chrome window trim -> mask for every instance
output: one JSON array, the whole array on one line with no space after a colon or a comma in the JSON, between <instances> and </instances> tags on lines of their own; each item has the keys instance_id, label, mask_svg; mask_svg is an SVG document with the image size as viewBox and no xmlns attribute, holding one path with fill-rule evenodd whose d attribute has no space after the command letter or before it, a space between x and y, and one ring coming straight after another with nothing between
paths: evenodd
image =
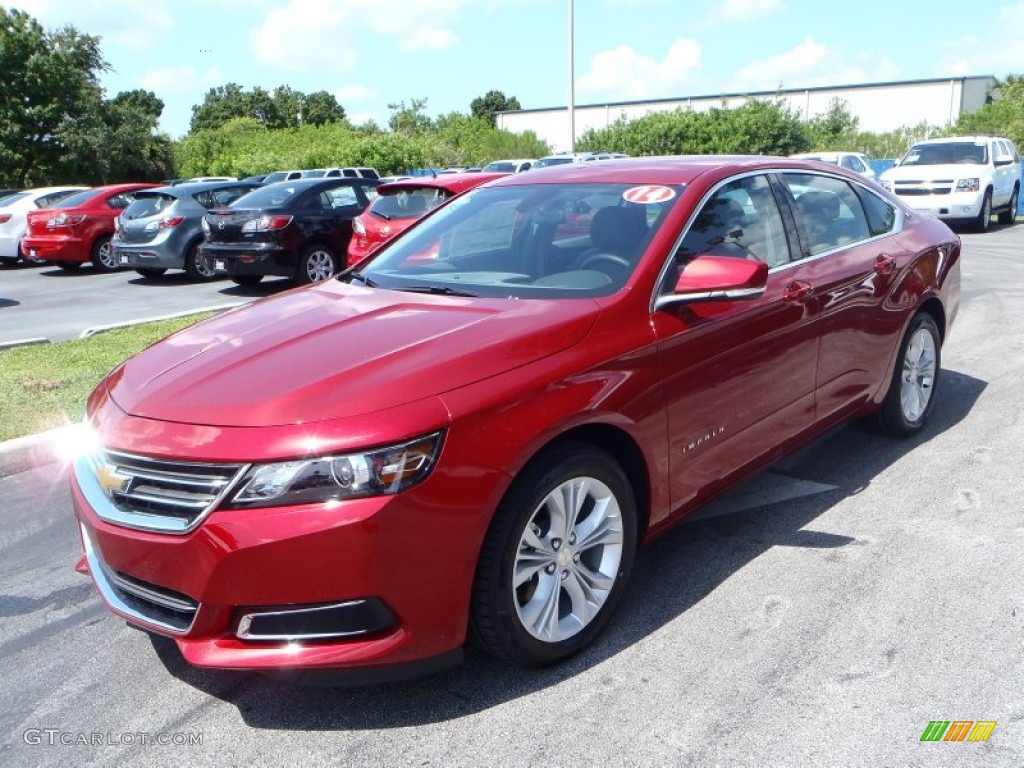
<instances>
[{"instance_id":1,"label":"chrome window trim","mask_svg":"<svg viewBox=\"0 0 1024 768\"><path fill-rule=\"evenodd\" d=\"M171 635L185 635L192 631L201 606L197 603L191 620L186 628L182 629L142 614L124 602L116 592L106 565L96 550L88 530L84 524L80 523L80 528L84 552L91 576L102 598L114 612L130 620L146 627L154 628Z\"/></svg>"},{"instance_id":2,"label":"chrome window trim","mask_svg":"<svg viewBox=\"0 0 1024 768\"><path fill-rule=\"evenodd\" d=\"M258 640L293 641L327 639L358 636L368 633L364 631L296 634L276 635L256 634L249 631L253 618L267 616L285 616L294 614L309 613L353 606L367 603L366 599L357 599L309 608L288 609L273 611L254 611L244 614L239 620L234 636L244 640Z\"/></svg>"},{"instance_id":3,"label":"chrome window trim","mask_svg":"<svg viewBox=\"0 0 1024 768\"><path fill-rule=\"evenodd\" d=\"M896 217L892 228L887 232L862 240L840 246L821 253L799 258L769 268L769 275L807 264L853 246L858 246L898 234L902 231L906 216L904 209L873 188L867 179L852 179L842 175L800 168L780 168L776 167L744 171L728 177L717 183L707 191L694 208L681 230L665 259L654 285L649 306L652 313L659 311L662 307L681 302L659 302L659 299L667 298L670 294L660 294L659 290L672 266L674 256L693 223L696 215L719 189L727 184L752 176L765 175L781 175L787 173L797 173L838 179L860 187L868 193L880 198L895 211Z\"/></svg>"},{"instance_id":4,"label":"chrome window trim","mask_svg":"<svg viewBox=\"0 0 1024 768\"><path fill-rule=\"evenodd\" d=\"M120 511L102 488L96 476L94 460L99 457L91 453L76 457L72 465L72 471L80 489L89 505L98 517L106 522L126 528L143 531L179 535L188 534L201 525L205 520L238 485L251 468L253 464L204 464L200 462L179 462L199 466L219 467L226 466L239 466L235 476L225 483L219 494L210 502L206 509L190 522L179 518ZM161 462L174 463L174 460L166 460L115 451L107 451L100 449L99 454L144 462Z\"/></svg>"}]
</instances>

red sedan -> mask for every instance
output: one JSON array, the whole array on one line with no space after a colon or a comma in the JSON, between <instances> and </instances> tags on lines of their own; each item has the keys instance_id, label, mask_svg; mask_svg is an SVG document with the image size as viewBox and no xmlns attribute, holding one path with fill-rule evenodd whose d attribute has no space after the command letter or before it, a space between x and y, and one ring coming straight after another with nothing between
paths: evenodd
<instances>
[{"instance_id":1,"label":"red sedan","mask_svg":"<svg viewBox=\"0 0 1024 768\"><path fill-rule=\"evenodd\" d=\"M94 447L74 462L71 484L87 569L110 610L148 631L171 636L191 664L220 668L307 671L339 668L358 679L426 671L456 661L469 636L499 659L530 667L556 662L586 647L613 618L640 546L734 484L845 420L863 417L894 437L924 431L939 394L940 352L959 308L961 244L945 223L913 213L888 192L853 172L785 158L708 156L572 165L498 179L452 200L338 279L285 293L207 320L154 345L115 369L92 394L87 407ZM581 235L572 212L597 205Z\"/></svg>"},{"instance_id":2,"label":"red sedan","mask_svg":"<svg viewBox=\"0 0 1024 768\"><path fill-rule=\"evenodd\" d=\"M110 244L115 228L116 217L133 201L133 193L141 189L151 188L158 185L142 183L130 183L97 187L80 192L66 198L53 207L28 213L28 229L23 242L23 249L30 261L55 263L61 268L68 271L77 270L84 263L91 262L96 270L108 272L118 269Z\"/></svg>"},{"instance_id":3,"label":"red sedan","mask_svg":"<svg viewBox=\"0 0 1024 768\"><path fill-rule=\"evenodd\" d=\"M435 177L415 177L378 186L376 190L379 196L364 212L353 221L353 234L349 242L347 257L348 265L354 265L430 211L459 193L508 174L474 172L439 175Z\"/></svg>"}]
</instances>

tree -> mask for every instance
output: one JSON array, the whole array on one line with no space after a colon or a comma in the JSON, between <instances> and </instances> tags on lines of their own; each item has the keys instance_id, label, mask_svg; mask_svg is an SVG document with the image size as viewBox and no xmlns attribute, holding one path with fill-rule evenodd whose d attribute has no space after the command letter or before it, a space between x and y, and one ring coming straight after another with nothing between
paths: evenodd
<instances>
[{"instance_id":1,"label":"tree","mask_svg":"<svg viewBox=\"0 0 1024 768\"><path fill-rule=\"evenodd\" d=\"M54 32L47 32L34 18L23 12L0 7L0 70L3 74L3 85L0 89L0 183L18 186L51 180L64 161L65 150L57 136L62 124L84 117L103 95L98 83L99 74L109 68L100 52L99 38L82 34L69 25Z\"/></svg>"},{"instance_id":2,"label":"tree","mask_svg":"<svg viewBox=\"0 0 1024 768\"><path fill-rule=\"evenodd\" d=\"M202 103L192 107L192 115L190 127L190 133L217 128L233 118L249 116L249 99L242 86L236 83L228 84L211 88L206 94Z\"/></svg>"},{"instance_id":3,"label":"tree","mask_svg":"<svg viewBox=\"0 0 1024 768\"><path fill-rule=\"evenodd\" d=\"M492 126L496 126L497 113L504 111L512 111L522 109L517 97L507 97L499 90L490 90L484 96L473 99L470 104L471 112L473 116L486 121Z\"/></svg>"},{"instance_id":4,"label":"tree","mask_svg":"<svg viewBox=\"0 0 1024 768\"><path fill-rule=\"evenodd\" d=\"M305 97L302 108L302 123L320 126L330 123L339 123L344 121L346 116L345 110L329 92L321 90L309 94Z\"/></svg>"},{"instance_id":5,"label":"tree","mask_svg":"<svg viewBox=\"0 0 1024 768\"><path fill-rule=\"evenodd\" d=\"M424 112L427 102L426 98L418 99L412 98L408 107L404 101L388 104L388 108L391 112L388 123L393 133L410 136L422 133L430 130L433 126L433 121Z\"/></svg>"},{"instance_id":6,"label":"tree","mask_svg":"<svg viewBox=\"0 0 1024 768\"><path fill-rule=\"evenodd\" d=\"M953 131L959 134L986 133L1010 138L1019 147L1024 146L1024 76L1011 74L1002 81L998 81L991 98L984 106L974 112L961 115Z\"/></svg>"},{"instance_id":7,"label":"tree","mask_svg":"<svg viewBox=\"0 0 1024 768\"><path fill-rule=\"evenodd\" d=\"M859 125L859 119L853 116L844 100L833 97L826 112L807 121L807 130L812 148L818 150L853 150L857 140Z\"/></svg>"}]
</instances>

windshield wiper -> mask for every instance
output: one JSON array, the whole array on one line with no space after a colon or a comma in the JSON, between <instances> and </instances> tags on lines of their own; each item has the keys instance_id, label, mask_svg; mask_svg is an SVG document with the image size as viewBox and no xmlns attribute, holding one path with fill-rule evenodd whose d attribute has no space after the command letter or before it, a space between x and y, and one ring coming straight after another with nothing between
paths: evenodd
<instances>
[{"instance_id":1,"label":"windshield wiper","mask_svg":"<svg viewBox=\"0 0 1024 768\"><path fill-rule=\"evenodd\" d=\"M406 292L426 293L440 295L468 297L478 297L478 294L446 286L423 285L407 286L395 289Z\"/></svg>"},{"instance_id":2,"label":"windshield wiper","mask_svg":"<svg viewBox=\"0 0 1024 768\"><path fill-rule=\"evenodd\" d=\"M347 271L338 277L347 277L351 280L356 280L362 283L368 287L375 288L380 286L370 278L357 271Z\"/></svg>"},{"instance_id":3,"label":"windshield wiper","mask_svg":"<svg viewBox=\"0 0 1024 768\"><path fill-rule=\"evenodd\" d=\"M385 213L380 212L375 210L370 210L370 214L375 216L389 221L393 219L393 217Z\"/></svg>"}]
</instances>

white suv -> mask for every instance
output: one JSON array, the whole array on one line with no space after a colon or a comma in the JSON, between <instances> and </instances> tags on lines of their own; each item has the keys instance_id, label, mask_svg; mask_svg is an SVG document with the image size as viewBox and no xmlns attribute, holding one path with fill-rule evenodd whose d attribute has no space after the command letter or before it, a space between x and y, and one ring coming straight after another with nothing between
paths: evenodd
<instances>
[{"instance_id":1,"label":"white suv","mask_svg":"<svg viewBox=\"0 0 1024 768\"><path fill-rule=\"evenodd\" d=\"M978 231L987 231L993 211L999 211L999 223L1010 224L1014 222L1018 206L1021 172L1020 156L1013 142L1006 138L983 136L961 136L924 140L913 145L898 164L882 173L878 181L913 209L946 220L967 220Z\"/></svg>"}]
</instances>

